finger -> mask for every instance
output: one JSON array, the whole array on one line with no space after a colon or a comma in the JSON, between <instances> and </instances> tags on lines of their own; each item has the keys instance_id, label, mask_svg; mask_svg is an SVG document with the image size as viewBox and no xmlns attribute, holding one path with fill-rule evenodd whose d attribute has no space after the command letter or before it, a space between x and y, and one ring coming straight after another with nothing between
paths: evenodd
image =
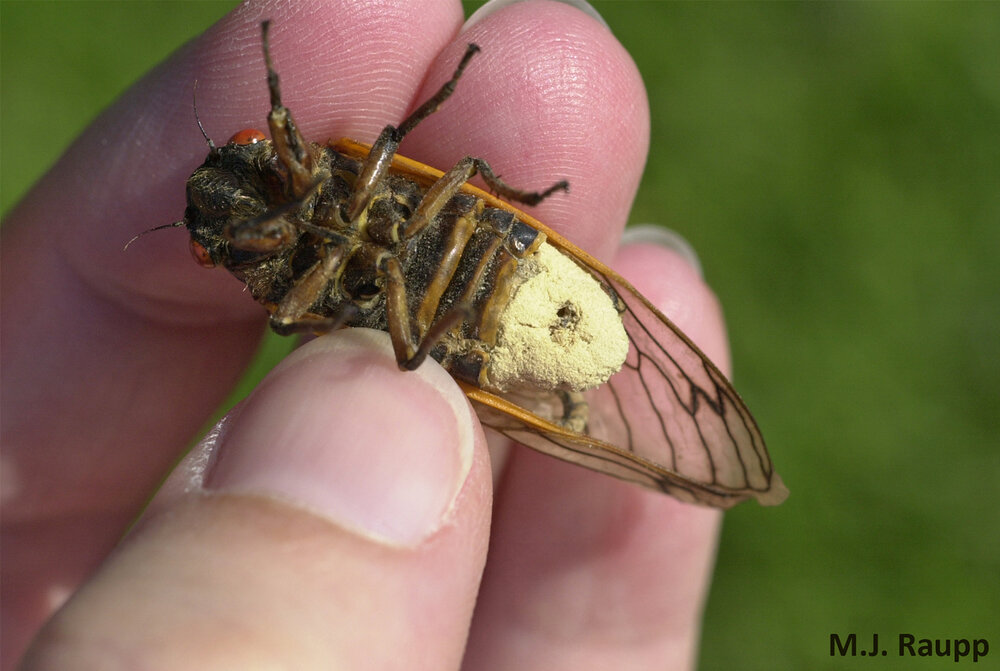
<instances>
[{"instance_id":1,"label":"finger","mask_svg":"<svg viewBox=\"0 0 1000 671\"><path fill-rule=\"evenodd\" d=\"M396 10L347 2L247 3L177 53L130 90L91 126L8 218L3 229L3 310L4 632L30 632L111 547L184 447L227 393L258 344L264 313L227 273L205 273L190 261L183 232L168 231L146 237L123 253L124 242L143 229L178 219L184 211L184 180L207 154L190 105L193 82L198 81L199 115L211 133L222 136L246 126L262 124L267 110L267 91L260 48L259 19L269 16L274 22L274 55L288 81L287 100L307 134L321 140L336 127L347 133L370 134L403 111L423 77L423 68L457 27L461 15L455 2L400 3ZM20 649L14 637L5 635L4 652ZM371 59L381 62L373 79ZM400 44L400 34L410 36L410 44Z\"/></svg>"},{"instance_id":2,"label":"finger","mask_svg":"<svg viewBox=\"0 0 1000 671\"><path fill-rule=\"evenodd\" d=\"M571 468L527 450L514 451L498 493L491 548L469 644L467 669L520 668L628 669L694 668L701 612L713 562L720 512L687 504L583 469ZM614 263L629 280L719 361L726 361L724 328L715 298L685 259L673 250L644 245L623 248Z\"/></svg>"},{"instance_id":3,"label":"finger","mask_svg":"<svg viewBox=\"0 0 1000 671\"><path fill-rule=\"evenodd\" d=\"M291 354L173 475L144 519L97 575L48 624L28 655L27 669L75 668L216 669L257 668L457 669L459 665L486 549L490 504L489 468L482 434L467 401L444 370L430 361L415 372L399 372L388 337L382 332L354 329L315 340Z\"/></svg>"}]
</instances>

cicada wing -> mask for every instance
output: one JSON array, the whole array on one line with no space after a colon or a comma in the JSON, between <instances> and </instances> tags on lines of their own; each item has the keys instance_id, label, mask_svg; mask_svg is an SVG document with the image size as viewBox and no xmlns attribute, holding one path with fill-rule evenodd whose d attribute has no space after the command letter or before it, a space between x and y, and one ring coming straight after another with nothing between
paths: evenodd
<instances>
[{"instance_id":1,"label":"cicada wing","mask_svg":"<svg viewBox=\"0 0 1000 671\"><path fill-rule=\"evenodd\" d=\"M619 275L605 268L593 269L617 293L624 307L622 319L631 344L624 366L603 386L588 394L591 415L588 435L613 444L702 486L711 506L721 491L734 503L752 497L764 505L779 505L789 493L774 469L759 428L749 410L723 374L682 332Z\"/></svg>"},{"instance_id":2,"label":"cicada wing","mask_svg":"<svg viewBox=\"0 0 1000 671\"><path fill-rule=\"evenodd\" d=\"M744 500L746 496L689 479L633 453L588 435L569 430L548 421L503 398L471 386L465 386L466 393L473 402L481 422L509 439L554 457L630 482L663 492L683 501L725 508Z\"/></svg>"}]
</instances>

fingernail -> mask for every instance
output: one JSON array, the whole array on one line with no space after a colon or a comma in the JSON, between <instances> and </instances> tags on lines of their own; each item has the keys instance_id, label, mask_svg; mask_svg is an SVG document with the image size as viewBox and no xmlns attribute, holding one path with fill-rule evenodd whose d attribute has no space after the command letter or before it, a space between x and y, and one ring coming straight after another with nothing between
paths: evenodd
<instances>
[{"instance_id":1,"label":"fingernail","mask_svg":"<svg viewBox=\"0 0 1000 671\"><path fill-rule=\"evenodd\" d=\"M652 224L640 224L626 228L622 237L622 244L653 244L673 250L685 259L695 270L700 278L705 279L700 259L691 244L680 234L668 228Z\"/></svg>"},{"instance_id":2,"label":"fingernail","mask_svg":"<svg viewBox=\"0 0 1000 671\"><path fill-rule=\"evenodd\" d=\"M473 13L466 21L460 32L464 31L487 16L503 8L527 0L490 0ZM610 31L610 27L597 10L589 3L584 0L555 0L574 7L595 19Z\"/></svg>"},{"instance_id":3,"label":"fingernail","mask_svg":"<svg viewBox=\"0 0 1000 671\"><path fill-rule=\"evenodd\" d=\"M469 407L464 397L442 368L429 362L413 372L399 372L387 334L363 329L349 329L317 339L299 349L278 366L240 407L218 438L218 453L205 487L210 491L268 496L305 508L359 534L391 545L414 546L442 526L469 472L472 463L473 437Z\"/></svg>"}]
</instances>

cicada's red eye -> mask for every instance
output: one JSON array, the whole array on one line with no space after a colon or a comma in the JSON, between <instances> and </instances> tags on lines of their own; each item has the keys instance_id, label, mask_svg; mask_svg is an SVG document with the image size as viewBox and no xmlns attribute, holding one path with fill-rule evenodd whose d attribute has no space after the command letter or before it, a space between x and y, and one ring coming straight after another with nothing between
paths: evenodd
<instances>
[{"instance_id":1,"label":"cicada's red eye","mask_svg":"<svg viewBox=\"0 0 1000 671\"><path fill-rule=\"evenodd\" d=\"M243 129L234 134L229 140L227 144L244 145L249 145L266 140L266 136L260 131L256 129Z\"/></svg>"},{"instance_id":2,"label":"cicada's red eye","mask_svg":"<svg viewBox=\"0 0 1000 671\"><path fill-rule=\"evenodd\" d=\"M189 248L196 262L203 267L208 268L212 268L216 266L216 264L208 250L200 243L192 239Z\"/></svg>"}]
</instances>

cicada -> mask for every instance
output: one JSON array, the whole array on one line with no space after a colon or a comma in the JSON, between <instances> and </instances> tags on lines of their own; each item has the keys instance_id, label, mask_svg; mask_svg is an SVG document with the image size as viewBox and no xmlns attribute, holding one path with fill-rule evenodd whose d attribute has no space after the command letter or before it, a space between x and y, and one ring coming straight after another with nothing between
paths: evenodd
<instances>
[{"instance_id":1,"label":"cicada","mask_svg":"<svg viewBox=\"0 0 1000 671\"><path fill-rule=\"evenodd\" d=\"M484 160L468 156L446 173L396 155L401 140L450 96L479 47L470 44L449 81L398 126L386 126L371 147L344 139L325 145L306 142L283 103L264 21L262 37L271 107L268 117L269 139L256 129L237 132L225 146L215 146L206 133L210 154L187 182L187 206L183 220L196 261L205 267L223 266L243 282L270 314L270 324L278 333L321 333L348 326L388 330L399 367L412 370L431 356L450 372L473 402L483 423L509 438L547 454L696 503L725 508L751 497L766 505L781 503L787 492L774 470L755 420L725 377L697 346L622 277L507 201L532 206L568 185L561 181L540 192L518 190L499 179ZM478 173L496 196L466 183Z\"/></svg>"}]
</instances>

